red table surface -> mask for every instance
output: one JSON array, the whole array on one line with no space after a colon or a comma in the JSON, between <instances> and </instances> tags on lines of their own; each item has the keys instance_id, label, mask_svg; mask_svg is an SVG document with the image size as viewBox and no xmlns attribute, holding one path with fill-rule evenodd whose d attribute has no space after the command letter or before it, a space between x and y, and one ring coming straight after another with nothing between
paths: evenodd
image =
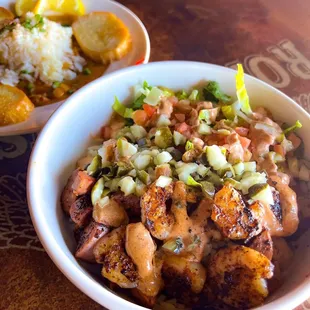
<instances>
[{"instance_id":1,"label":"red table surface","mask_svg":"<svg viewBox=\"0 0 310 310\"><path fill-rule=\"evenodd\" d=\"M309 112L310 106L310 2L305 0L194 0L144 0L125 0L121 2L137 14L146 26L151 40L151 61L170 60L194 60L228 66L233 66L239 62L243 64L246 72L268 82L293 98ZM21 191L13 216L7 222L5 214L0 216L0 309L94 309L104 309L82 293L62 275L41 247L33 229L27 211L24 183L24 175L18 173L15 179ZM6 203L15 204L8 198L3 196L0 215L6 209ZM298 307L298 309L310 309L310 299ZM2 180L1 186L6 186L10 181ZM8 231L4 237L4 228ZM28 157L31 147L27 151Z\"/></svg>"}]
</instances>

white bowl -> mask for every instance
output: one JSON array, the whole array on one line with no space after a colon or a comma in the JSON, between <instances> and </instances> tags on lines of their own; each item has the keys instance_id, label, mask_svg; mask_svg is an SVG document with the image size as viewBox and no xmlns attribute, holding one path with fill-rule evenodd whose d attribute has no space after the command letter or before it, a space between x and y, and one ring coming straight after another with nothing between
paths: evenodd
<instances>
[{"instance_id":1,"label":"white bowl","mask_svg":"<svg viewBox=\"0 0 310 310\"><path fill-rule=\"evenodd\" d=\"M123 5L115 1L109 0L84 0L86 11L88 13L95 11L105 11L113 13L121 19L129 29L132 40L132 47L128 54L121 59L112 63L103 74L105 75L123 68L135 65L137 62L148 63L150 55L150 41L149 36L145 27L139 18L130 10ZM36 107L27 120L23 122L16 124L4 126L0 126L0 136L6 136L24 134L35 132L37 132L41 129L52 114L64 101L60 101L52 104ZM0 0L0 7L4 7L14 11L15 0Z\"/></svg>"},{"instance_id":2,"label":"white bowl","mask_svg":"<svg viewBox=\"0 0 310 310\"><path fill-rule=\"evenodd\" d=\"M68 99L52 116L38 137L30 159L28 172L27 189L28 201L32 220L38 235L46 251L61 271L82 291L100 304L110 309L145 309L119 297L99 282L88 266L83 267L74 257L75 243L68 219L63 213L59 201L62 190L77 160L91 143L92 137L108 119L111 113L111 107L115 94L122 101L130 96L130 87L145 80L152 85L161 85L175 89L186 89L203 80L217 80L225 92L233 95L235 91L235 71L227 68L203 63L180 61L168 61L155 63L124 69L101 78L87 85ZM273 113L275 118L292 124L298 119L305 125L299 132L305 143L307 155L310 156L310 143L309 139L310 125L310 117L306 112L287 96L263 82L246 75L246 85L252 105L260 105L268 107ZM258 309L291 309L303 302L310 294L310 256L309 237L305 236L300 248L296 252L296 262L293 267L283 286L267 300L266 304Z\"/></svg>"}]
</instances>

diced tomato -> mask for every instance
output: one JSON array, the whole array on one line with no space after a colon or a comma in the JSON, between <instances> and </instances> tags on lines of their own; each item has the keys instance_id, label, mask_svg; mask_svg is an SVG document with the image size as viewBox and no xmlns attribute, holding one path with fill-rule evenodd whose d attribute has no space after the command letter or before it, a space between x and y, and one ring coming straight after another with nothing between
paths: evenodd
<instances>
[{"instance_id":1,"label":"diced tomato","mask_svg":"<svg viewBox=\"0 0 310 310\"><path fill-rule=\"evenodd\" d=\"M185 115L183 114L177 114L179 113L175 114L175 118L180 122L184 122L185 120Z\"/></svg>"},{"instance_id":2,"label":"diced tomato","mask_svg":"<svg viewBox=\"0 0 310 310\"><path fill-rule=\"evenodd\" d=\"M148 116L147 113L143 110L138 110L133 113L133 119L135 123L136 124L142 126L144 126L148 120Z\"/></svg>"},{"instance_id":3,"label":"diced tomato","mask_svg":"<svg viewBox=\"0 0 310 310\"><path fill-rule=\"evenodd\" d=\"M282 145L278 144L276 145L274 145L274 151L280 155L284 158L285 156L285 151Z\"/></svg>"},{"instance_id":4,"label":"diced tomato","mask_svg":"<svg viewBox=\"0 0 310 310\"><path fill-rule=\"evenodd\" d=\"M240 136L239 135L239 140L241 144L244 149L248 149L249 146L251 142L251 140L247 138Z\"/></svg>"},{"instance_id":5,"label":"diced tomato","mask_svg":"<svg viewBox=\"0 0 310 310\"><path fill-rule=\"evenodd\" d=\"M288 141L289 139L292 143L294 147L294 149L296 149L300 146L301 142L301 140L296 134L292 133L290 133L288 137Z\"/></svg>"},{"instance_id":6,"label":"diced tomato","mask_svg":"<svg viewBox=\"0 0 310 310\"><path fill-rule=\"evenodd\" d=\"M237 133L241 136L246 137L248 135L249 129L244 127L236 127L235 129L236 133Z\"/></svg>"},{"instance_id":7,"label":"diced tomato","mask_svg":"<svg viewBox=\"0 0 310 310\"><path fill-rule=\"evenodd\" d=\"M155 113L156 109L156 108L152 106L147 104L143 104L143 108L145 112L146 112L149 117L153 117L151 116Z\"/></svg>"},{"instance_id":8,"label":"diced tomato","mask_svg":"<svg viewBox=\"0 0 310 310\"><path fill-rule=\"evenodd\" d=\"M181 123L176 125L176 129L179 133L183 134L185 133L189 133L191 128L190 127L189 125L188 125L184 122Z\"/></svg>"}]
</instances>

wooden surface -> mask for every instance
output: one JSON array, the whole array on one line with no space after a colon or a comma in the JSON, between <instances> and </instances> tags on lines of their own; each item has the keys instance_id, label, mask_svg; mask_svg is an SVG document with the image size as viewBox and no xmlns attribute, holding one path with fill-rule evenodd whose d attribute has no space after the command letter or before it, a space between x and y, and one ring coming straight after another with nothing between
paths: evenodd
<instances>
[{"instance_id":1,"label":"wooden surface","mask_svg":"<svg viewBox=\"0 0 310 310\"><path fill-rule=\"evenodd\" d=\"M120 1L132 10L141 18L150 34L151 42L151 61L168 60L193 60L231 66L238 62L243 63L246 72L258 77L277 87L300 103L304 108L310 111L310 2L305 0L166 0L126 0ZM1 197L0 214L0 309L16 310L23 309L84 309L103 309L73 286L61 273L42 249L32 228L27 210L25 194L25 176L27 161L36 135L29 135L24 137L1 138L0 142L1 148L0 159L10 152L15 153L15 158L23 168L17 168L12 159L7 157L7 165L0 168L0 193ZM299 307L299 309L310 309L310 300ZM25 149L23 156L19 154L21 148ZM11 194L3 193L9 189Z\"/></svg>"}]
</instances>

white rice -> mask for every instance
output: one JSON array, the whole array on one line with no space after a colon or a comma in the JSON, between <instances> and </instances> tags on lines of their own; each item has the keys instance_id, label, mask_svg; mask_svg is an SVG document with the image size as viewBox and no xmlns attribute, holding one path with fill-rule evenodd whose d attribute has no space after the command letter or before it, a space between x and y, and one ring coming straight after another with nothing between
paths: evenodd
<instances>
[{"instance_id":1,"label":"white rice","mask_svg":"<svg viewBox=\"0 0 310 310\"><path fill-rule=\"evenodd\" d=\"M64 27L57 23L48 20L44 18L44 23L42 27L35 27L31 30L26 28L21 24L17 23L12 30L6 30L0 34L0 58L1 62L0 69L0 83L15 86L21 78L30 82L39 79L49 86L55 81L60 82L64 80L71 80L75 78L78 72L81 72L86 62L80 55L74 55L72 47L72 27ZM27 13L26 18L31 21L33 26L37 22L33 13Z\"/></svg>"}]
</instances>

